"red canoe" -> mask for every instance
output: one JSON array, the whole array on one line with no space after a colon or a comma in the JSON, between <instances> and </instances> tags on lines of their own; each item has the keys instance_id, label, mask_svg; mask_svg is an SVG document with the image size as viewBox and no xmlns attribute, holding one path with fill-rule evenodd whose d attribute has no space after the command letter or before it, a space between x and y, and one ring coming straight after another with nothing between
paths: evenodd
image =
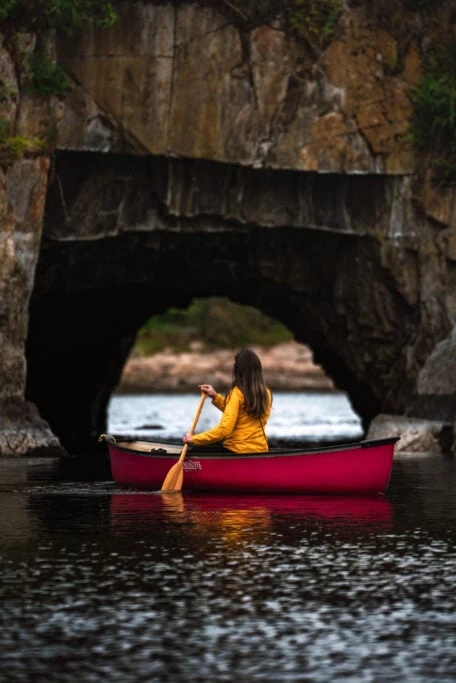
<instances>
[{"instance_id":1,"label":"red canoe","mask_svg":"<svg viewBox=\"0 0 456 683\"><path fill-rule=\"evenodd\" d=\"M242 493L379 495L385 493L391 476L395 444L400 437L392 437L384 439L306 449L272 450L268 453L240 454L188 454L183 464L184 471L183 490ZM155 443L143 441L116 441L112 435L101 435L108 444L112 475L115 483L139 489L159 490L170 468L176 463L182 447L175 444Z\"/></svg>"}]
</instances>

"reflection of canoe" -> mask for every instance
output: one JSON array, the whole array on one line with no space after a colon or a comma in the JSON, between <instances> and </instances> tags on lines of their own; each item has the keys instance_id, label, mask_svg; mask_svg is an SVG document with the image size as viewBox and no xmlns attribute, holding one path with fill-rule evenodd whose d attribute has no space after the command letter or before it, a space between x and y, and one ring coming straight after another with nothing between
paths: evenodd
<instances>
[{"instance_id":1,"label":"reflection of canoe","mask_svg":"<svg viewBox=\"0 0 456 683\"><path fill-rule=\"evenodd\" d=\"M288 516L336 522L365 523L387 522L392 520L392 507L388 500L383 497L336 496L324 495L320 496L255 494L251 495L235 495L223 494L205 495L192 493L182 494L124 493L112 494L110 507L112 520L121 524L130 520L137 526L139 515L155 517L166 512L172 517L179 517L200 519L202 514L206 515L207 520L215 520L220 514L243 515L247 521L255 520L259 511L267 510L271 514L277 517Z\"/></svg>"},{"instance_id":2,"label":"reflection of canoe","mask_svg":"<svg viewBox=\"0 0 456 683\"><path fill-rule=\"evenodd\" d=\"M213 549L214 540L222 541L225 548L238 549L253 542L268 543L269 534L273 534L280 529L284 540L302 539L303 529L310 529L318 535L312 537L315 544L320 532L324 534L329 529L349 538L358 533L362 534L390 530L393 518L393 508L384 496L317 496L262 494L212 494L188 492L184 493L136 492L126 490L111 496L110 509L110 518L112 530L135 538L139 528L145 534L156 538L160 531L166 535L168 530L176 525L184 526L188 538L192 537L198 548Z\"/></svg>"},{"instance_id":3,"label":"reflection of canoe","mask_svg":"<svg viewBox=\"0 0 456 683\"><path fill-rule=\"evenodd\" d=\"M274 450L268 453L243 454L188 454L183 464L184 469L183 490L243 493L276 493L374 495L383 494L388 486L393 462L394 446L399 437L311 449ZM164 444L141 441L116 443L111 435L103 435L108 444L113 479L119 484L141 489L159 490L171 466L177 462L181 447L175 444Z\"/></svg>"}]
</instances>

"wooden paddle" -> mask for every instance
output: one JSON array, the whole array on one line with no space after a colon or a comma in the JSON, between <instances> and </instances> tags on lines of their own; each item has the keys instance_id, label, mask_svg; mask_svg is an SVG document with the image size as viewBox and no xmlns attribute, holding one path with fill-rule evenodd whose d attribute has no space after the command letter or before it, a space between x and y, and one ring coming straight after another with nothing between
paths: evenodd
<instances>
[{"instance_id":1,"label":"wooden paddle","mask_svg":"<svg viewBox=\"0 0 456 683\"><path fill-rule=\"evenodd\" d=\"M176 464L171 467L161 487L161 491L179 491L182 489L183 479L183 462L187 453L188 448L188 444L186 443L183 448L178 460ZM198 408L190 428L190 434L193 434L202 410L204 402L207 397L206 393L202 393L198 407Z\"/></svg>"}]
</instances>

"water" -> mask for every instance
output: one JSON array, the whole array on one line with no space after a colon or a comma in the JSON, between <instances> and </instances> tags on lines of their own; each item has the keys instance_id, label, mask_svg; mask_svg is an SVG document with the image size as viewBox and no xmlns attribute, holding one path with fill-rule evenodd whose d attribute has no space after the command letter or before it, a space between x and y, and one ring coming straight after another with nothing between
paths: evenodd
<instances>
[{"instance_id":1,"label":"water","mask_svg":"<svg viewBox=\"0 0 456 683\"><path fill-rule=\"evenodd\" d=\"M110 480L96 481L68 475L56 459L0 460L0 591L1 617L0 680L7 682L173 682L350 682L354 683L456 681L456 460L450 456L396 456L386 499L364 499L340 497L196 495L136 491L119 487ZM189 421L186 408L181 419Z\"/></svg>"},{"instance_id":2,"label":"water","mask_svg":"<svg viewBox=\"0 0 456 683\"><path fill-rule=\"evenodd\" d=\"M314 442L352 440L358 440L363 435L361 423L357 414L353 412L347 397L344 393L311 392L307 393L275 392L273 400L273 407L266 431L271 442ZM178 440L188 431L199 402L199 394L188 394L176 395L159 394L155 395L114 396L111 401L108 414L108 429L110 433L132 436L145 439ZM207 400L195 431L204 431L216 425L222 413Z\"/></svg>"}]
</instances>

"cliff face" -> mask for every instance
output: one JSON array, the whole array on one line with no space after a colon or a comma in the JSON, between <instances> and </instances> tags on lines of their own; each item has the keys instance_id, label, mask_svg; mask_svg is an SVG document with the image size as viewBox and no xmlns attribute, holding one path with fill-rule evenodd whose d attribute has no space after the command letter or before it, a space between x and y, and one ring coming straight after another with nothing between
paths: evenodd
<instances>
[{"instance_id":1,"label":"cliff face","mask_svg":"<svg viewBox=\"0 0 456 683\"><path fill-rule=\"evenodd\" d=\"M17 151L17 146L24 145L40 136L45 139L51 111L55 111L55 103L42 101L38 96L22 92L22 85L29 73L28 56L34 48L36 38L30 35L18 34L6 40L2 35L0 54L0 117L4 134L0 149L0 390L0 453L13 454L39 450L43 448L59 448L58 441L33 405L24 400L26 377L25 343L28 329L28 307L34 284L35 268L38 261L46 194L49 157L47 153L28 153L24 159Z\"/></svg>"},{"instance_id":2,"label":"cliff face","mask_svg":"<svg viewBox=\"0 0 456 683\"><path fill-rule=\"evenodd\" d=\"M371 23L365 11L353 10L343 13L337 37L317 59L305 44L291 40L281 23L241 31L215 10L192 4L175 7L171 4L159 6L134 2L120 6L120 20L109 32L90 28L76 46L63 40L59 47L62 61L78 85L68 99L65 118L60 135L60 146L66 149L116 151L212 160L255 167L343 173L411 173L414 163L411 146L406 137L412 109L407 90L420 76L420 60L415 42L411 42L394 76L388 70L397 65L397 43L391 35Z\"/></svg>"},{"instance_id":3,"label":"cliff face","mask_svg":"<svg viewBox=\"0 0 456 683\"><path fill-rule=\"evenodd\" d=\"M24 396L24 340L28 324L26 393L70 452L84 452L98 433L105 430L106 406L117 383L137 329L151 315L173 305L186 305L196 296L222 295L257 307L287 324L298 340L311 345L316 360L350 396L366 427L380 411L456 423L456 237L453 190L437 188L420 172L407 133L413 111L408 89L420 78L423 43L418 34L402 42L370 19L363 7L345 9L329 46L317 52L289 36L279 21L242 30L215 10L193 4L176 6L133 2L119 4L120 20L112 29L88 29L76 41L58 40L58 54L74 83L64 102L55 161L48 190L43 239L40 243L47 160L44 156L20 162L40 165L19 186L40 188L41 203L28 202L30 239L23 248L29 264L27 284L14 285L3 320L10 346L4 362L17 358L21 379L5 384L4 395ZM24 245L19 221L8 227L13 240ZM26 105L30 120L40 120L31 101ZM12 268L21 260L10 247ZM21 448L0 446L0 452L19 452ZM13 305L26 292L21 309ZM31 294L30 319L26 307Z\"/></svg>"}]
</instances>

